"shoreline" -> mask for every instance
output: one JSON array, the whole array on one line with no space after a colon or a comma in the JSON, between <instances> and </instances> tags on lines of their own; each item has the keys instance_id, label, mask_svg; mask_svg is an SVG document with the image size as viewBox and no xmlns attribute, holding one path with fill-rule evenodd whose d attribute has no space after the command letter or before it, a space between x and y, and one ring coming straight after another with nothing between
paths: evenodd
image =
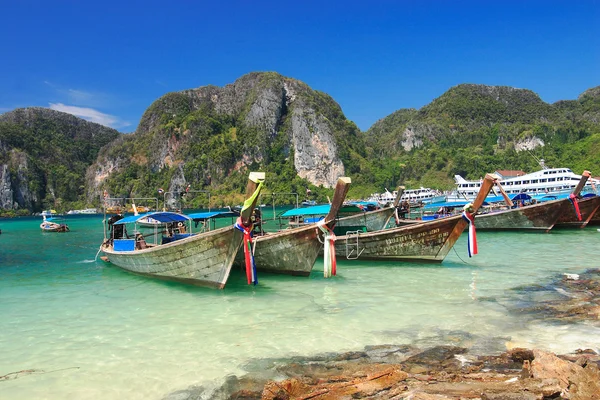
<instances>
[{"instance_id":1,"label":"shoreline","mask_svg":"<svg viewBox=\"0 0 600 400\"><path fill-rule=\"evenodd\" d=\"M505 350L493 355L470 353L474 348L446 345L422 348L407 344L367 346L361 351L328 354L309 357L296 357L286 360L260 360L257 369L240 377L230 375L218 389L193 386L167 395L164 400L221 399L252 399L275 400L298 399L387 399L438 400L471 399L494 400L540 400L549 399L600 400L600 349L579 349L571 353L559 355L540 349L510 348L510 341L505 341ZM579 274L565 274L546 285L533 285L514 288L521 300L528 299L529 303L509 308L509 312L517 313L529 321L542 320L560 324L580 322L598 324L600 320L600 269L592 269Z\"/></svg>"}]
</instances>

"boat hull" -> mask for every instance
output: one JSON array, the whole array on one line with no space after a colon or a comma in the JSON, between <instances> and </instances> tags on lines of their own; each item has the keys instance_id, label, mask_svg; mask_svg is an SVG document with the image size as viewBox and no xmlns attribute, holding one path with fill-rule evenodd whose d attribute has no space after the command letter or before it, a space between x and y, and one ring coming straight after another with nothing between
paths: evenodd
<instances>
[{"instance_id":1,"label":"boat hull","mask_svg":"<svg viewBox=\"0 0 600 400\"><path fill-rule=\"evenodd\" d=\"M423 222L375 232L353 235L338 236L335 245L337 255L352 259L382 261L403 261L442 262L468 223L460 215L427 222ZM353 244L358 236L358 252Z\"/></svg>"},{"instance_id":2,"label":"boat hull","mask_svg":"<svg viewBox=\"0 0 600 400\"><path fill-rule=\"evenodd\" d=\"M485 230L489 231L502 230L527 230L548 232L552 229L562 212L565 204L569 200L556 200L547 202L485 214L476 215L475 225L477 230Z\"/></svg>"},{"instance_id":3,"label":"boat hull","mask_svg":"<svg viewBox=\"0 0 600 400\"><path fill-rule=\"evenodd\" d=\"M581 228L585 227L597 211L600 206L600 196L594 196L596 197L585 198L579 201L578 204L581 216L581 222L577 217L573 204L569 201L566 202L555 226L557 228Z\"/></svg>"},{"instance_id":4,"label":"boat hull","mask_svg":"<svg viewBox=\"0 0 600 400\"><path fill-rule=\"evenodd\" d=\"M313 225L291 229L265 235L254 239L254 259L257 271L300 276L308 276L312 270L320 249L323 245L318 241L319 229L314 223ZM235 262L236 267L244 268L245 264L244 257L244 251L242 247L238 253Z\"/></svg>"},{"instance_id":5,"label":"boat hull","mask_svg":"<svg viewBox=\"0 0 600 400\"><path fill-rule=\"evenodd\" d=\"M336 223L336 228L366 227L368 232L381 230L385 228L392 217L395 209L392 207L388 207L382 209L371 211L339 218Z\"/></svg>"},{"instance_id":6,"label":"boat hull","mask_svg":"<svg viewBox=\"0 0 600 400\"><path fill-rule=\"evenodd\" d=\"M242 241L242 234L231 226L200 234L166 244L141 250L127 251L114 251L111 246L103 245L102 250L108 258L111 263L129 272L157 278L222 289L225 285L229 276L234 259Z\"/></svg>"}]
</instances>

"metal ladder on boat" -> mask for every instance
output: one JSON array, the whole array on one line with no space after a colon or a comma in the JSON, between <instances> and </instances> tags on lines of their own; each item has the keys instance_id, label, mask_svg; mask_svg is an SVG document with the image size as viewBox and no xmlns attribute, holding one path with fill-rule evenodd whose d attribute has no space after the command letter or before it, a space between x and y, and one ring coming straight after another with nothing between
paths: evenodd
<instances>
[{"instance_id":1,"label":"metal ladder on boat","mask_svg":"<svg viewBox=\"0 0 600 400\"><path fill-rule=\"evenodd\" d=\"M364 250L364 248L361 250L359 247L359 241L360 229L355 231L350 231L346 232L345 244L346 248L346 258L349 260L358 259Z\"/></svg>"}]
</instances>

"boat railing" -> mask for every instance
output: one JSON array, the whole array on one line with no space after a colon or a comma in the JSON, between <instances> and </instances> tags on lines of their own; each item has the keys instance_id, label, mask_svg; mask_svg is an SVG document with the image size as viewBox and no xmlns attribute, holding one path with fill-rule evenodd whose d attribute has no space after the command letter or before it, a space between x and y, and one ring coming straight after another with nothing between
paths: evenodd
<instances>
[{"instance_id":1,"label":"boat railing","mask_svg":"<svg viewBox=\"0 0 600 400\"><path fill-rule=\"evenodd\" d=\"M346 248L346 258L349 260L358 259L364 250L359 248L359 239L361 231L357 230L355 231L348 231L346 234L345 244Z\"/></svg>"}]
</instances>

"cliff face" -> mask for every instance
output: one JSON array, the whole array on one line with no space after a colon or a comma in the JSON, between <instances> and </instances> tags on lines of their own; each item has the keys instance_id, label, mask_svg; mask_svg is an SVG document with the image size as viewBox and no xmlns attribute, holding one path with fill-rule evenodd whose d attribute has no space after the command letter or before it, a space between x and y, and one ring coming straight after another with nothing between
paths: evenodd
<instances>
[{"instance_id":1,"label":"cliff face","mask_svg":"<svg viewBox=\"0 0 600 400\"><path fill-rule=\"evenodd\" d=\"M96 197L107 186L111 192L126 193L144 193L144 185L134 183L129 188L117 183L128 174L134 174L136 180L147 185L165 187L175 192L190 184L197 188L207 185L220 185L237 172L244 173L250 168L276 172L291 167L298 176L317 186L332 187L345 170L341 157L349 155L348 144L339 145L342 137L361 134L355 125L346 120L339 106L330 96L313 90L302 82L273 73L250 73L223 87L207 86L175 93L169 93L156 100L145 112L135 133L108 146L101 153L96 163L87 171L88 198Z\"/></svg>"},{"instance_id":2,"label":"cliff face","mask_svg":"<svg viewBox=\"0 0 600 400\"><path fill-rule=\"evenodd\" d=\"M38 211L46 207L53 207L58 203L78 200L84 193L84 176L86 168L95 160L99 149L120 135L117 131L76 117L72 115L44 108L24 108L0 115L0 209L12 210L23 209Z\"/></svg>"}]
</instances>

